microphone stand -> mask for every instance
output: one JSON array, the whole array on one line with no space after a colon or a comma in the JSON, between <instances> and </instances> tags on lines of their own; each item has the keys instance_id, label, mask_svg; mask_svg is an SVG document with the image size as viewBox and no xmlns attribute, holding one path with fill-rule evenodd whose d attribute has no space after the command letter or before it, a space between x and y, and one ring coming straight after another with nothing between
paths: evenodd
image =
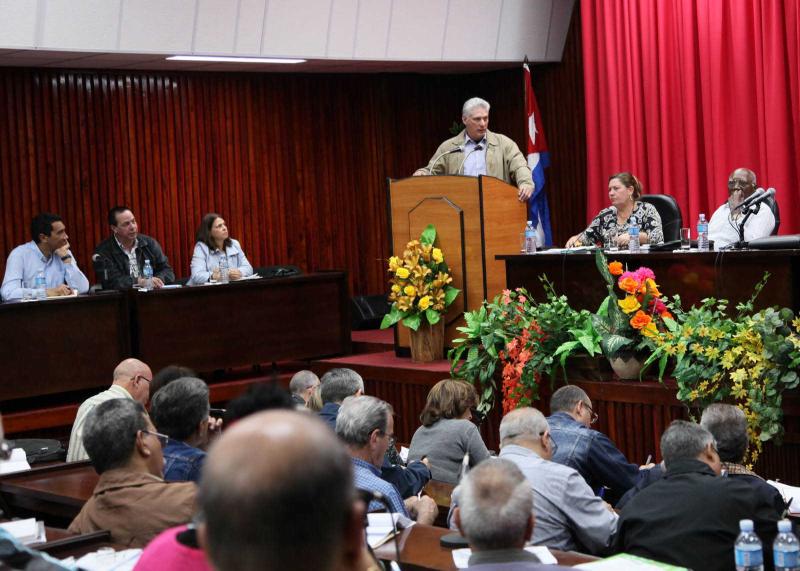
<instances>
[{"instance_id":1,"label":"microphone stand","mask_svg":"<svg viewBox=\"0 0 800 571\"><path fill-rule=\"evenodd\" d=\"M731 249L736 250L744 250L748 249L748 242L745 241L744 236L744 230L746 223L751 216L759 211L762 202L755 202L755 203L744 208L745 214L738 228L739 236L739 240L731 246Z\"/></svg>"}]
</instances>

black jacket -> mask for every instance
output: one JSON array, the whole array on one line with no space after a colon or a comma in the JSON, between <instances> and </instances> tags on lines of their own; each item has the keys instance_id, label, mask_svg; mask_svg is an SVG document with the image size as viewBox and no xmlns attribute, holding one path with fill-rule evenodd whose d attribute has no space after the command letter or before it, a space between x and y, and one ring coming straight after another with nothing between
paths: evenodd
<instances>
[{"instance_id":1,"label":"black jacket","mask_svg":"<svg viewBox=\"0 0 800 571\"><path fill-rule=\"evenodd\" d=\"M616 539L616 550L700 571L734 571L734 544L739 532L739 520L752 518L757 533L763 543L765 569L772 569L772 543L777 532L777 523L781 517L775 506L751 486L741 480L718 477L709 466L698 460L682 460L669 466L665 477L635 495L621 512Z\"/></svg>"},{"instance_id":2,"label":"black jacket","mask_svg":"<svg viewBox=\"0 0 800 571\"><path fill-rule=\"evenodd\" d=\"M134 282L130 276L128 256L119 246L113 235L97 245L93 259L94 270L104 289L130 289ZM140 276L142 273L145 259L149 259L153 268L153 276L160 278L166 285L175 281L175 275L157 240L142 234L138 234L138 245L136 253Z\"/></svg>"}]
</instances>

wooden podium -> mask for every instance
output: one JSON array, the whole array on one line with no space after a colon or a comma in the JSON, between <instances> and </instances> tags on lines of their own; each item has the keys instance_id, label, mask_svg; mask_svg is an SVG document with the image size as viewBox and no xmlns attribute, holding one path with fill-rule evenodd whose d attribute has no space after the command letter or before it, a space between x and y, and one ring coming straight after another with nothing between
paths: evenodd
<instances>
[{"instance_id":1,"label":"wooden podium","mask_svg":"<svg viewBox=\"0 0 800 571\"><path fill-rule=\"evenodd\" d=\"M527 214L526 205L517 201L517 188L493 177L443 176L422 176L388 181L388 200L392 254L401 256L408 241L418 238L428 223L435 226L439 243L452 274L453 286L462 291L445 316L445 346L451 346L451 340L459 336L456 327L463 325L463 312L479 308L484 299L491 299L505 288L505 263L494 259L497 254L519 253L520 249L520 235L524 230ZM407 355L409 351L409 336L407 328L401 325L395 329L395 350L398 355Z\"/></svg>"}]
</instances>

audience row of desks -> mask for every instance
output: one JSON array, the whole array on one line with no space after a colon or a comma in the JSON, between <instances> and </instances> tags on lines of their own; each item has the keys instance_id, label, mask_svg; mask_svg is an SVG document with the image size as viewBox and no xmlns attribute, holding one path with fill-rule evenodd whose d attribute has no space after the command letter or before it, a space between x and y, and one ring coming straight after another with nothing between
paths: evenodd
<instances>
[{"instance_id":1,"label":"audience row of desks","mask_svg":"<svg viewBox=\"0 0 800 571\"><path fill-rule=\"evenodd\" d=\"M142 359L155 371L167 365L177 363L201 372L282 361L305 360L321 356L348 353L350 348L349 290L346 273L325 272L305 276L277 279L256 279L232 284L141 292L136 291L116 292L68 298L50 298L45 301L0 304L0 344L4 349L0 362L4 377L0 387L0 400L8 411L8 401L103 387L110 383L112 371L122 359L133 356Z\"/></svg>"}]
</instances>

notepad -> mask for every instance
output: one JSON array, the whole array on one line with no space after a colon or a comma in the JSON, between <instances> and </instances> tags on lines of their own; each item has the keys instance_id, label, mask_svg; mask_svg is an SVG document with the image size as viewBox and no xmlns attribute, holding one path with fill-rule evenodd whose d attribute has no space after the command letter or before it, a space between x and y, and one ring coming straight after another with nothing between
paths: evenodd
<instances>
[{"instance_id":1,"label":"notepad","mask_svg":"<svg viewBox=\"0 0 800 571\"><path fill-rule=\"evenodd\" d=\"M788 511L789 515L794 516L800 515L800 487L793 486L776 481L767 480L767 483L778 489L784 500L788 505Z\"/></svg>"},{"instance_id":2,"label":"notepad","mask_svg":"<svg viewBox=\"0 0 800 571\"><path fill-rule=\"evenodd\" d=\"M628 554L619 554L602 560L582 564L573 566L578 569L587 569L597 571L662 571L666 570L681 571L689 571L685 568L672 565Z\"/></svg>"},{"instance_id":3,"label":"notepad","mask_svg":"<svg viewBox=\"0 0 800 571\"><path fill-rule=\"evenodd\" d=\"M46 542L44 523L40 521L38 523L35 518L27 518L29 519L16 520L0 524L1 528L25 545L35 543Z\"/></svg>"},{"instance_id":4,"label":"notepad","mask_svg":"<svg viewBox=\"0 0 800 571\"><path fill-rule=\"evenodd\" d=\"M540 562L543 564L553 565L557 564L557 560L552 554L546 546L526 546L525 550L537 556ZM454 564L457 568L462 569L467 568L468 566L469 559L472 553L470 548L463 548L461 549L457 549L452 552Z\"/></svg>"}]
</instances>

